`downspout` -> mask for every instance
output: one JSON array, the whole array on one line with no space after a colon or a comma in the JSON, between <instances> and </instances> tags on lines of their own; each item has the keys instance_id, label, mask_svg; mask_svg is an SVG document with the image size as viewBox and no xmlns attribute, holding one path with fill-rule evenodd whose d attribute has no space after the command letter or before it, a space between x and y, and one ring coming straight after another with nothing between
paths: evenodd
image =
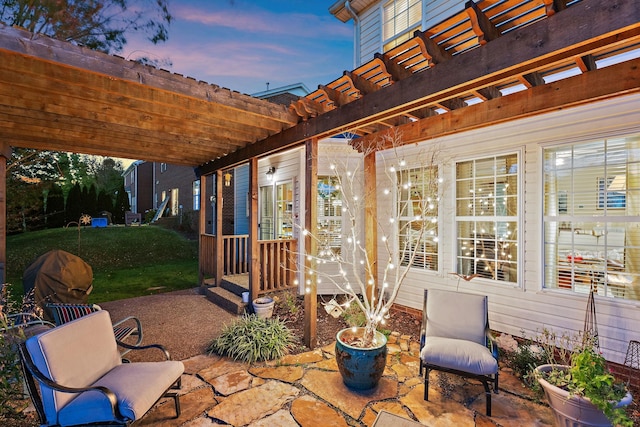
<instances>
[{"instance_id":1,"label":"downspout","mask_svg":"<svg viewBox=\"0 0 640 427\"><path fill-rule=\"evenodd\" d=\"M347 10L353 19L354 23L354 68L357 68L360 64L360 54L361 50L360 43L360 21L356 13L352 8L349 0L346 0L344 5L346 10Z\"/></svg>"}]
</instances>

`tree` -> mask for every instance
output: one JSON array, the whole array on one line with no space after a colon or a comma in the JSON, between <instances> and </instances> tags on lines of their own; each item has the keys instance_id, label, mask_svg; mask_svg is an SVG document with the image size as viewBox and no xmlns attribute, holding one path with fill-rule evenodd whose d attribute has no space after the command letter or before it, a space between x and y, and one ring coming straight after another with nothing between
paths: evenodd
<instances>
[{"instance_id":1,"label":"tree","mask_svg":"<svg viewBox=\"0 0 640 427\"><path fill-rule=\"evenodd\" d=\"M128 195L124 188L124 182L122 182L119 190L116 197L116 201L114 206L113 219L114 223L119 223L123 224L125 221L125 212L130 210L130 204L129 200Z\"/></svg>"},{"instance_id":2,"label":"tree","mask_svg":"<svg viewBox=\"0 0 640 427\"><path fill-rule=\"evenodd\" d=\"M132 33L143 33L151 43L165 42L168 38L168 27L172 19L168 6L168 0L8 0L0 0L0 21L19 26L37 34L41 33L57 39L63 40L108 53L116 53L121 51L127 42L126 35Z\"/></svg>"},{"instance_id":3,"label":"tree","mask_svg":"<svg viewBox=\"0 0 640 427\"><path fill-rule=\"evenodd\" d=\"M96 188L99 192L104 190L108 195L115 195L122 183L122 175L124 170L121 162L108 157L103 158L93 157L88 160L89 170L95 180ZM113 205L113 199L111 203Z\"/></svg>"},{"instance_id":4,"label":"tree","mask_svg":"<svg viewBox=\"0 0 640 427\"><path fill-rule=\"evenodd\" d=\"M67 195L66 204L66 223L73 222L73 221L78 222L82 213L82 191L78 182L71 189Z\"/></svg>"},{"instance_id":5,"label":"tree","mask_svg":"<svg viewBox=\"0 0 640 427\"><path fill-rule=\"evenodd\" d=\"M61 187L55 183L50 186L47 194L46 205L46 222L47 228L56 228L63 227L65 223L64 195Z\"/></svg>"}]
</instances>

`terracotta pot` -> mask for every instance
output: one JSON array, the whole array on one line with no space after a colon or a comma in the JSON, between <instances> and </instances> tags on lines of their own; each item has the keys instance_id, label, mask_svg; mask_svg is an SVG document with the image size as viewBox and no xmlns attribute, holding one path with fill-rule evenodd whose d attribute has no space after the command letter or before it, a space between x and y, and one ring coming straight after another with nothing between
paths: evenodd
<instances>
[{"instance_id":1,"label":"terracotta pot","mask_svg":"<svg viewBox=\"0 0 640 427\"><path fill-rule=\"evenodd\" d=\"M370 348L363 348L350 345L344 342L344 338L348 338L353 336L362 337L365 328L348 328L338 332L336 338L336 360L344 383L347 387L360 390L366 390L376 387L383 373L386 364L387 348L387 340L385 335L377 331L375 339L376 345Z\"/></svg>"},{"instance_id":2,"label":"terracotta pot","mask_svg":"<svg viewBox=\"0 0 640 427\"><path fill-rule=\"evenodd\" d=\"M539 375L537 380L543 389L549 404L554 414L557 425L569 427L610 427L611 423L600 409L593 405L589 399L584 397L574 395L570 396L569 392L551 384ZM536 371L542 373L548 372L553 369L567 370L570 366L562 365L555 365L547 364L536 367ZM632 400L632 394L628 393L618 404L617 407L623 407L629 405Z\"/></svg>"}]
</instances>

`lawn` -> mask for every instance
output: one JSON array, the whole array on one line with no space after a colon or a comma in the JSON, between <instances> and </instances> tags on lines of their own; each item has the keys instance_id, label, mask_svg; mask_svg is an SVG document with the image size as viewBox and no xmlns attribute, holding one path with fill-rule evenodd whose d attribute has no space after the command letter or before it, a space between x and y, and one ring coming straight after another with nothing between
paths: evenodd
<instances>
[{"instance_id":1,"label":"lawn","mask_svg":"<svg viewBox=\"0 0 640 427\"><path fill-rule=\"evenodd\" d=\"M198 286L198 241L188 240L178 233L158 226L120 227L114 226L105 228L73 227L24 233L7 237L7 282L14 286L13 295L22 295L22 275L25 269L39 256L52 249L61 249L80 257L92 267L94 277L93 290L89 297L89 302L95 303L190 288Z\"/></svg>"}]
</instances>

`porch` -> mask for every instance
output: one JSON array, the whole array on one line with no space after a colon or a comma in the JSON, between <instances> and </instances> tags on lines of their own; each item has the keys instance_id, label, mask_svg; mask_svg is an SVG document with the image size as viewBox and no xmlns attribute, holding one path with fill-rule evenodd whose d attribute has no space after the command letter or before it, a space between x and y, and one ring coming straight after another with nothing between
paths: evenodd
<instances>
[{"instance_id":1,"label":"porch","mask_svg":"<svg viewBox=\"0 0 640 427\"><path fill-rule=\"evenodd\" d=\"M232 313L239 314L244 311L246 304L242 302L242 292L249 292L250 300L267 293L297 288L297 266L295 256L299 243L294 239L256 240L258 275L257 286L252 289L249 281L251 266L250 235L222 235L219 240L216 235L206 234L201 234L199 242L200 271L199 272L200 282L205 288L205 292L209 299Z\"/></svg>"}]
</instances>

